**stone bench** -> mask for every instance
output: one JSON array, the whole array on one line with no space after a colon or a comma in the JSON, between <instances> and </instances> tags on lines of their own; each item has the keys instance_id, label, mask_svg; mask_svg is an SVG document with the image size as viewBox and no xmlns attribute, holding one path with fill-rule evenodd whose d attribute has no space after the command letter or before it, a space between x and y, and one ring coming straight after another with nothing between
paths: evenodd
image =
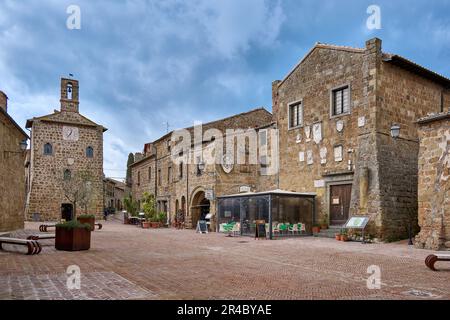
<instances>
[{"instance_id":1,"label":"stone bench","mask_svg":"<svg viewBox=\"0 0 450 320\"><path fill-rule=\"evenodd\" d=\"M425 260L425 263L427 267L434 271L438 271L439 270L435 269L435 263L439 261L450 261L450 254L440 254L436 253L438 254L433 254L428 256Z\"/></svg>"},{"instance_id":2,"label":"stone bench","mask_svg":"<svg viewBox=\"0 0 450 320\"><path fill-rule=\"evenodd\" d=\"M20 239L14 238L4 237L0 237L0 250L3 250L2 244L7 244L18 245L27 246L28 250L26 254L29 255L39 254L40 253L42 249L40 245L37 241L33 240Z\"/></svg>"},{"instance_id":3,"label":"stone bench","mask_svg":"<svg viewBox=\"0 0 450 320\"><path fill-rule=\"evenodd\" d=\"M26 238L29 240L42 240L51 239L55 239L55 234L34 234L36 235L31 235Z\"/></svg>"},{"instance_id":4,"label":"stone bench","mask_svg":"<svg viewBox=\"0 0 450 320\"><path fill-rule=\"evenodd\" d=\"M49 225L44 224L39 226L39 231L42 232L48 232L48 229L51 228L55 228L56 226L56 224L47 224ZM95 226L99 229L97 230L101 230L103 226L102 225L101 223L95 223Z\"/></svg>"}]
</instances>

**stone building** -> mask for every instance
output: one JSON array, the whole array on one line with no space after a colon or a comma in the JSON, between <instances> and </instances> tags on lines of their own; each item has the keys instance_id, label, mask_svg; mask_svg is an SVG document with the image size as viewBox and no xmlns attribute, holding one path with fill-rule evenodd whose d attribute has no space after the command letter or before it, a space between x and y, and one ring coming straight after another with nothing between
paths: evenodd
<instances>
[{"instance_id":1,"label":"stone building","mask_svg":"<svg viewBox=\"0 0 450 320\"><path fill-rule=\"evenodd\" d=\"M354 48L317 43L283 80L273 82L273 114L279 130L280 169L279 182L280 189L298 192L313 192L317 194L316 222L325 221L340 227L350 215L369 215L371 232L384 240L393 240L407 236L411 215L417 218L417 174L419 147L417 119L433 113L448 109L450 105L450 80L436 73L426 69L398 55L382 53L382 41L376 38L366 42L365 48ZM390 131L400 126L399 138L393 138Z\"/></svg>"},{"instance_id":2,"label":"stone building","mask_svg":"<svg viewBox=\"0 0 450 320\"><path fill-rule=\"evenodd\" d=\"M26 143L28 139L28 136L13 119L7 112L8 106L8 98L4 92L0 91L0 186L0 232L21 229L24 227L25 191L25 180L24 167Z\"/></svg>"},{"instance_id":3,"label":"stone building","mask_svg":"<svg viewBox=\"0 0 450 320\"><path fill-rule=\"evenodd\" d=\"M125 183L109 178L104 178L104 208L110 211L120 211L124 209L124 198L129 196L130 192L129 188Z\"/></svg>"},{"instance_id":4,"label":"stone building","mask_svg":"<svg viewBox=\"0 0 450 320\"><path fill-rule=\"evenodd\" d=\"M419 125L420 150L419 153L419 187L418 191L419 223L421 230L419 234L416 238L416 247L435 250L444 249L450 249L450 108L447 112L431 115L418 121Z\"/></svg>"},{"instance_id":5,"label":"stone building","mask_svg":"<svg viewBox=\"0 0 450 320\"><path fill-rule=\"evenodd\" d=\"M31 130L31 148L29 172L29 191L27 195L26 211L28 219L38 219L46 221L72 218L74 214L88 213L102 217L103 213L103 134L107 129L88 119L79 113L79 85L77 80L62 78L60 88L61 106L59 111L55 110L52 114L30 119L26 122L26 127ZM68 197L76 187L83 186L82 190L87 190L90 197L85 197L82 203L73 204L73 196Z\"/></svg>"},{"instance_id":6,"label":"stone building","mask_svg":"<svg viewBox=\"0 0 450 320\"><path fill-rule=\"evenodd\" d=\"M214 226L216 207L215 200L217 196L251 190L258 190L260 184L259 180L264 181L266 186L275 183L276 177L273 173L269 175L259 162L252 163L246 158L241 164L235 164L238 152L243 152L248 156L250 143L248 141L246 150L236 150L232 160L226 152L223 153L228 158L221 164L209 163L202 158L204 154L211 154L218 144L219 137L213 136L206 137L202 136L199 145L195 146L194 135L194 126L185 130L192 133L191 150L180 152L180 160L175 162L171 156L172 150L177 145L172 140L172 132L151 143L145 144L143 156L131 165L132 179L132 197L141 205L140 201L144 192L152 193L157 200L158 210L168 212L168 221L173 221L176 212L180 210L184 212L188 227L195 226L198 220L207 213L213 214L212 222ZM210 129L215 129L224 134L227 129L253 129L256 134L255 138L261 143L260 132L272 130L272 114L261 108L223 119L207 123L202 125L203 134ZM236 131L236 136L244 136L245 132L240 133ZM263 143L268 143L269 139L264 139ZM194 159L194 161L187 161L187 159Z\"/></svg>"}]
</instances>

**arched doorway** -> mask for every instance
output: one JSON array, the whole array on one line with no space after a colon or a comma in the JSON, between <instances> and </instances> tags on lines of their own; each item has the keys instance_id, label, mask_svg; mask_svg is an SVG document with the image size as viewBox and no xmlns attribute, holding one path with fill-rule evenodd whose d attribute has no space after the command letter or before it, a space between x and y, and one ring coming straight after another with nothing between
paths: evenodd
<instances>
[{"instance_id":1,"label":"arched doorway","mask_svg":"<svg viewBox=\"0 0 450 320\"><path fill-rule=\"evenodd\" d=\"M206 216L210 211L210 202L209 200L205 198L205 194L204 191L198 191L194 196L192 200L192 204L190 212L191 212L191 216L192 228L196 228L198 220L204 220Z\"/></svg>"}]
</instances>

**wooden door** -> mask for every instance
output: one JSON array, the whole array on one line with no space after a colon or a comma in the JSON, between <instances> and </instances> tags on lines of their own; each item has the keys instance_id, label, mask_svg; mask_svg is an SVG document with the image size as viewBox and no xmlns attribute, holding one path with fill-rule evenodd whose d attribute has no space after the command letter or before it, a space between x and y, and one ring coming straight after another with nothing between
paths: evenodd
<instances>
[{"instance_id":1,"label":"wooden door","mask_svg":"<svg viewBox=\"0 0 450 320\"><path fill-rule=\"evenodd\" d=\"M352 185L348 184L349 185L336 185L330 186L330 225L343 225L348 220L349 216L349 212L351 195Z\"/></svg>"}]
</instances>

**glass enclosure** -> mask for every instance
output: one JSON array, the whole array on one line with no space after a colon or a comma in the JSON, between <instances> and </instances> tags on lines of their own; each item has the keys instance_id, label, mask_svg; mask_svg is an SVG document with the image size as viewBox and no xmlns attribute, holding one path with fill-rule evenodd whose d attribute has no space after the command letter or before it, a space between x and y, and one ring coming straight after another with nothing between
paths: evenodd
<instances>
[{"instance_id":1,"label":"glass enclosure","mask_svg":"<svg viewBox=\"0 0 450 320\"><path fill-rule=\"evenodd\" d=\"M269 192L265 193L245 194L232 196L218 197L218 230L222 232L228 232L248 236L256 236L256 223L265 223L266 237L271 239L278 238L311 235L314 221L314 205L315 195L310 194Z\"/></svg>"}]
</instances>

